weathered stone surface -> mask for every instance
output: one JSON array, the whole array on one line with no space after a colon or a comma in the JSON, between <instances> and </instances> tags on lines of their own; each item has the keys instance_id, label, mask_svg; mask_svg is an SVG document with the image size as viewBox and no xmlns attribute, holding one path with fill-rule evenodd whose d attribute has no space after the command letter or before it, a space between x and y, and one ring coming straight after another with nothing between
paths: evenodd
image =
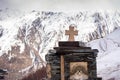
<instances>
[{"instance_id":1,"label":"weathered stone surface","mask_svg":"<svg viewBox=\"0 0 120 80\"><path fill-rule=\"evenodd\" d=\"M97 80L101 80L100 78L98 79L97 76L96 60L98 50L94 49L92 49L89 47L85 47L79 46L79 42L75 41L76 42L70 41L66 42L59 42L59 46L61 47L54 47L54 49L49 51L49 54L46 55L46 59L48 63L49 65L50 63L51 69L51 80L69 80L70 78L71 73L71 69L70 69L72 65L71 66L71 62L75 63L79 62L80 63L86 62L85 63L87 66L87 73L86 73L88 76L88 80ZM64 67L63 71L64 69L64 78L61 79L61 65L64 64L63 69ZM62 55L64 59L64 63L61 64L61 55Z\"/></svg>"},{"instance_id":2,"label":"weathered stone surface","mask_svg":"<svg viewBox=\"0 0 120 80\"><path fill-rule=\"evenodd\" d=\"M8 73L8 72L2 69L0 69L0 80L3 79L4 79L5 75L9 74Z\"/></svg>"},{"instance_id":3,"label":"weathered stone surface","mask_svg":"<svg viewBox=\"0 0 120 80\"><path fill-rule=\"evenodd\" d=\"M80 46L78 41L65 41L63 42L59 42L59 46L62 47L79 47Z\"/></svg>"}]
</instances>

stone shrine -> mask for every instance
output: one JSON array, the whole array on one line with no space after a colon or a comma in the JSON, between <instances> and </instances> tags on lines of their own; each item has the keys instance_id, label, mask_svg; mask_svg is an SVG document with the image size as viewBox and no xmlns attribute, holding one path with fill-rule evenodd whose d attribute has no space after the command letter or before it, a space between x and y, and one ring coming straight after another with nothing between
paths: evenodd
<instances>
[{"instance_id":1,"label":"stone shrine","mask_svg":"<svg viewBox=\"0 0 120 80\"><path fill-rule=\"evenodd\" d=\"M8 74L8 72L6 70L2 69L0 69L0 80L2 80L6 77L4 76Z\"/></svg>"},{"instance_id":2,"label":"stone shrine","mask_svg":"<svg viewBox=\"0 0 120 80\"><path fill-rule=\"evenodd\" d=\"M97 72L96 65L96 59L98 51L97 49L92 49L89 47L85 47L83 46L84 44L78 41L74 41L74 35L77 35L78 33L78 32L76 29L74 32L74 27L72 26L70 26L70 31L66 30L66 35L69 35L69 41L67 41L59 42L59 47L54 47L54 49L53 50L49 50L49 54L46 55L47 67L47 74L48 80L102 80L101 78L97 78L97 74L96 70Z\"/></svg>"}]
</instances>

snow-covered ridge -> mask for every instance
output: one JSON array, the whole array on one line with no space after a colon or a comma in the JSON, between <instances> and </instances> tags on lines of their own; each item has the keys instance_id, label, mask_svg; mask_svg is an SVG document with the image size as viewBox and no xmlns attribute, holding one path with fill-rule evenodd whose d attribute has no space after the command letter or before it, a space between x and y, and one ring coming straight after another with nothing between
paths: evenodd
<instances>
[{"instance_id":1,"label":"snow-covered ridge","mask_svg":"<svg viewBox=\"0 0 120 80\"><path fill-rule=\"evenodd\" d=\"M116 49L116 45L118 45L117 48L120 44L119 43L120 38L119 40L118 36L120 35L114 36L114 35L119 33L119 29L116 33L113 34L112 32L116 30L120 27L120 12L116 11L111 12L107 11L89 11L73 13L53 12L46 12L32 11L32 12L25 14L21 17L18 16L14 17L5 18L4 20L0 20L0 56L5 55L5 52L8 57L9 61L13 59L13 58L26 59L31 63L19 69L21 71L17 71L19 72L23 71L29 68L30 69L35 68L33 69L37 69L39 66L40 68L43 63L45 63L45 55L47 54L48 50L52 48L58 44L58 41L66 41L68 40L68 36L65 36L65 30L69 29L70 24L75 26L75 29L79 30L78 36L75 37L75 40L78 41L86 42L90 42L89 46L93 47L91 48L96 48L100 51L98 55L98 61L100 64L104 64L105 63L101 63L100 60L102 61L106 54L107 55L108 53L112 54L110 50L112 50ZM102 68L98 68L101 77L101 74L103 77L101 70L102 70L106 67L103 65ZM115 37L113 37L109 36L111 35ZM17 52L15 51L16 49L17 51Z\"/></svg>"},{"instance_id":2,"label":"snow-covered ridge","mask_svg":"<svg viewBox=\"0 0 120 80\"><path fill-rule=\"evenodd\" d=\"M76 37L76 40L86 42L103 37L108 34L110 33L120 25L119 20L120 20L119 15L120 17L119 12L86 12L71 13L53 12L36 12L34 11L22 17L14 18L1 21L0 22L1 27L4 29L3 33L2 33L3 35L0 40L5 44L7 42L2 40L6 39L11 36L12 37L11 39L13 39L18 40L16 39L15 39L15 35L23 35L25 40L23 40L29 42L29 40L27 36L31 34L35 34L33 32L37 30L37 31L42 34L40 35L37 32L36 36L42 36L40 37L43 42L45 42L44 46L45 45L49 43L52 37L56 37L58 38L53 38L58 40L53 40L53 44L55 44L56 41L65 40L67 40L67 38L68 37L64 36L64 30L67 29L68 29L69 25L74 24L76 29L79 30L79 36ZM22 34L20 34L20 29L22 32ZM55 46L56 45L51 45L51 47ZM3 50L2 46L1 47L2 49L0 50ZM5 36L6 36L8 37L5 38ZM47 38L49 38L50 39L48 40ZM34 31L31 30L35 29L34 30ZM30 35L29 38L31 38ZM39 40L40 40L40 39L36 39ZM9 41L11 40L7 40ZM15 41L11 41L13 42ZM11 35L9 36L8 35ZM58 37L59 36L59 39ZM7 45L8 47L8 44Z\"/></svg>"},{"instance_id":3,"label":"snow-covered ridge","mask_svg":"<svg viewBox=\"0 0 120 80\"><path fill-rule=\"evenodd\" d=\"M102 76L103 78L103 80L113 79L115 80L119 80L120 78L120 73L119 75L120 69L120 59L119 61L120 53L120 33L119 35L120 31L120 28L119 28L113 32L112 33L108 35L103 38L96 40L92 41L89 43L87 44L91 47L99 50L99 53L97 59L97 60L98 76Z\"/></svg>"},{"instance_id":4,"label":"snow-covered ridge","mask_svg":"<svg viewBox=\"0 0 120 80\"><path fill-rule=\"evenodd\" d=\"M0 8L0 21L1 21L11 18L22 17L20 16L24 15L24 12L21 12L21 11L17 9L7 8Z\"/></svg>"}]
</instances>

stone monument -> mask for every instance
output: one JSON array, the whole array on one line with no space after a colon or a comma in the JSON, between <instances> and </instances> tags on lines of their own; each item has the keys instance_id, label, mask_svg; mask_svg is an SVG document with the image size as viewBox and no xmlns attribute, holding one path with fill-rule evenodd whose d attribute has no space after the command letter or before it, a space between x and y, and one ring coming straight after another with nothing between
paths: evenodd
<instances>
[{"instance_id":1,"label":"stone monument","mask_svg":"<svg viewBox=\"0 0 120 80\"><path fill-rule=\"evenodd\" d=\"M6 70L2 69L0 69L0 80L2 80L6 77L4 76L8 74L8 72Z\"/></svg>"},{"instance_id":2,"label":"stone monument","mask_svg":"<svg viewBox=\"0 0 120 80\"><path fill-rule=\"evenodd\" d=\"M101 78L97 78L97 74L96 70L97 72L96 65L96 59L98 51L97 49L92 49L89 47L85 47L84 48L83 43L79 42L80 41L74 41L74 35L78 35L78 31L76 29L75 31L73 26L70 26L68 31L67 29L65 32L66 35L69 35L69 41L65 41L59 42L59 47L54 47L54 49L53 50L49 50L49 52L46 56L47 66L47 74L48 80L102 80ZM82 44L82 46L80 45Z\"/></svg>"}]
</instances>

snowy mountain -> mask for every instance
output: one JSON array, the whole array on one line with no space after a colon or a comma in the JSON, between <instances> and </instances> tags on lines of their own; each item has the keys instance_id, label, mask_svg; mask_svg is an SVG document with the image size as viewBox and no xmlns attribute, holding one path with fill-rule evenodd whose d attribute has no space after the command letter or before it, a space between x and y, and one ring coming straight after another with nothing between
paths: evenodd
<instances>
[{"instance_id":1,"label":"snowy mountain","mask_svg":"<svg viewBox=\"0 0 120 80\"><path fill-rule=\"evenodd\" d=\"M0 21L10 18L15 18L17 17L15 16L20 17L23 15L24 15L25 12L21 12L21 11L17 9L7 8L0 8Z\"/></svg>"},{"instance_id":2,"label":"snowy mountain","mask_svg":"<svg viewBox=\"0 0 120 80\"><path fill-rule=\"evenodd\" d=\"M114 79L115 80L119 80L120 78L120 73L119 75L120 69L120 59L119 61L120 53L120 33L119 35L120 31L120 28L119 28L113 32L112 33L108 35L103 38L97 40L91 41L92 42L88 43L89 47L90 45L91 47L96 49L96 47L99 51L99 53L97 59L97 60L98 76L102 76L104 80Z\"/></svg>"},{"instance_id":3,"label":"snowy mountain","mask_svg":"<svg viewBox=\"0 0 120 80\"><path fill-rule=\"evenodd\" d=\"M73 12L68 13L60 12L46 12L32 11L32 12L24 14L22 17L17 15L17 16L12 17L12 16L5 18L7 17L2 18L0 21L0 64L4 64L5 65L0 65L1 68L9 69L8 70L11 74L8 75L9 80L18 79L20 78L31 71L33 71L41 67L46 64L45 60L45 56L48 52L48 50L54 48L52 47L58 46L58 41L67 41L69 36L65 36L65 30L69 29L70 24L71 25L75 25L75 29L79 30L78 36L74 37L76 41L81 41L89 44L87 44L87 45L93 48L95 48L99 50L98 57L97 62L98 60L98 74L99 76L104 78L103 80L114 78L117 80L119 79L118 74L119 76L119 62L118 57L120 42L119 43L120 37L119 39L120 35L118 35L120 31L119 29L120 25L120 12L116 11L112 12L108 11L91 11L77 12L73 13ZM15 75L15 77L11 77L11 76ZM0 14L1 12L3 16L4 15L1 11Z\"/></svg>"}]
</instances>

